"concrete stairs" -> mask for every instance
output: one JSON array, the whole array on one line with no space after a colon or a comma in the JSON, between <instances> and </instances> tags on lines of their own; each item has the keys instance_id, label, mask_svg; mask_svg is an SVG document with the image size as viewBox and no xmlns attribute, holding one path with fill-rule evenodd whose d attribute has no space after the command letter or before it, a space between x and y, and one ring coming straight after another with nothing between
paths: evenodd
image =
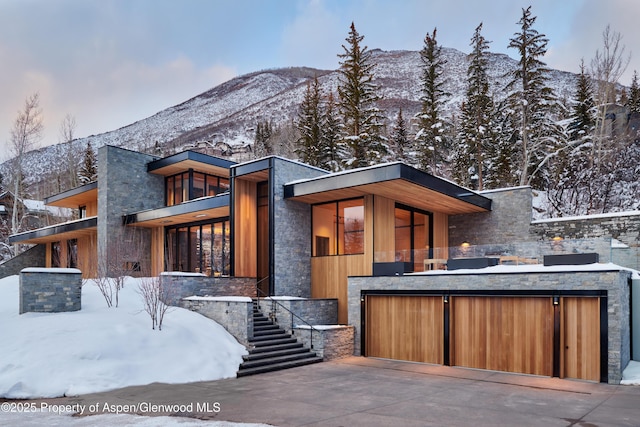
<instances>
[{"instance_id":1,"label":"concrete stairs","mask_svg":"<svg viewBox=\"0 0 640 427\"><path fill-rule=\"evenodd\" d=\"M244 361L241 365L237 374L238 377L274 371L321 362L321 358L298 342L296 338L282 329L275 323L264 315L254 301L253 315L254 337L249 339L249 354L243 357Z\"/></svg>"}]
</instances>

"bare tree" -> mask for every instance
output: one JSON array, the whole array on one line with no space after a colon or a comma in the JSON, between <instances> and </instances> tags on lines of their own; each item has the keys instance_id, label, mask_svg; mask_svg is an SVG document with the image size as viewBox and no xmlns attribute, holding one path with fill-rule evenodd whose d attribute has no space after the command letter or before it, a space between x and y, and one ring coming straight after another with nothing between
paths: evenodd
<instances>
[{"instance_id":1,"label":"bare tree","mask_svg":"<svg viewBox=\"0 0 640 427\"><path fill-rule=\"evenodd\" d=\"M622 37L620 33L611 30L608 24L602 34L603 43L602 50L597 50L594 57L591 61L590 68L590 73L596 87L595 96L598 107L596 120L597 126L594 142L592 149L591 162L592 166L597 170L600 166L600 158L602 154L607 136L606 121L610 104L616 102L616 91L615 87L628 65L630 60L630 54L625 53L625 46L621 43Z\"/></svg>"},{"instance_id":2,"label":"bare tree","mask_svg":"<svg viewBox=\"0 0 640 427\"><path fill-rule=\"evenodd\" d=\"M146 311L149 315L152 322L152 329L158 328L158 330L162 330L163 318L170 307L166 302L170 299L169 290L168 288L164 286L158 277L145 277L140 279L138 291L143 300L145 313Z\"/></svg>"},{"instance_id":3,"label":"bare tree","mask_svg":"<svg viewBox=\"0 0 640 427\"><path fill-rule=\"evenodd\" d=\"M78 173L79 155L78 151L74 149L72 141L75 139L76 121L74 116L67 114L61 122L59 132L59 142L65 144L65 160L67 172L69 188L74 188L78 186Z\"/></svg>"},{"instance_id":4,"label":"bare tree","mask_svg":"<svg viewBox=\"0 0 640 427\"><path fill-rule=\"evenodd\" d=\"M23 199L23 190L24 168L23 162L25 153L37 147L42 137L43 127L42 111L39 105L39 94L36 92L28 97L25 101L23 108L18 114L11 131L10 150L13 157L13 187L14 205L12 211L12 217L11 230L12 234L18 233L21 221L18 217L18 200ZM18 253L18 244L14 249L14 256Z\"/></svg>"}]
</instances>

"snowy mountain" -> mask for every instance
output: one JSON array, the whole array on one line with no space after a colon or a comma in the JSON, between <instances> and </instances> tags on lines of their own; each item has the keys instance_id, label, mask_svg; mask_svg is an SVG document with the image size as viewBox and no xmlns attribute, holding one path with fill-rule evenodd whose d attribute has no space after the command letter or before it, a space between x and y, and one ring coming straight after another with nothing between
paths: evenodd
<instances>
[{"instance_id":1,"label":"snowy mountain","mask_svg":"<svg viewBox=\"0 0 640 427\"><path fill-rule=\"evenodd\" d=\"M166 155L198 145L210 147L215 154L235 152L231 157L235 160L246 160L249 156L246 152L253 140L255 127L258 121L270 120L278 126L290 123L295 118L308 82L316 75L324 92L336 91L339 72L302 67L266 70L239 76L175 106L170 107L148 118L113 131L39 149L29 153L26 160L30 174L27 178L32 184L50 178L53 165L62 165L70 147L73 152L82 152L89 142L94 149L107 144L135 150L160 153ZM372 50L373 60L377 65L375 69L376 83L380 86L383 99L380 106L385 110L390 124L401 106L406 118L419 111L420 86L419 81L421 61L418 51L392 51ZM446 61L447 90L451 95L445 107L448 114L456 114L466 88L467 54L454 49L442 48ZM488 73L492 84L491 89L497 99L504 97L503 89L507 82L505 75L516 67L516 61L504 54L490 54ZM569 98L575 87L576 74L553 70L550 83L559 98ZM0 173L7 174L8 161L0 166Z\"/></svg>"}]
</instances>

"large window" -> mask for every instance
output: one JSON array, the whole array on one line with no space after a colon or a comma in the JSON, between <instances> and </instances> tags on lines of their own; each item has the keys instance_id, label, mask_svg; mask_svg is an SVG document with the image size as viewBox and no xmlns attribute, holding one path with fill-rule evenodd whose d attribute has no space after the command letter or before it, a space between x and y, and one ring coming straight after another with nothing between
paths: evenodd
<instances>
[{"instance_id":1,"label":"large window","mask_svg":"<svg viewBox=\"0 0 640 427\"><path fill-rule=\"evenodd\" d=\"M432 214L402 205L397 205L395 209L395 255L396 261L408 262L413 264L413 271L422 271L424 267L424 259L433 258L431 219Z\"/></svg>"},{"instance_id":2,"label":"large window","mask_svg":"<svg viewBox=\"0 0 640 427\"><path fill-rule=\"evenodd\" d=\"M312 209L313 221L313 256L319 256L360 254L364 253L364 198L353 199L316 205Z\"/></svg>"},{"instance_id":3,"label":"large window","mask_svg":"<svg viewBox=\"0 0 640 427\"><path fill-rule=\"evenodd\" d=\"M230 270L230 241L229 220L188 225L166 229L166 251L169 271L198 272L213 276L228 275Z\"/></svg>"},{"instance_id":4,"label":"large window","mask_svg":"<svg viewBox=\"0 0 640 427\"><path fill-rule=\"evenodd\" d=\"M212 196L229 191L229 179L190 170L190 171L175 175L166 178L166 205L170 206L191 200L206 196Z\"/></svg>"}]
</instances>

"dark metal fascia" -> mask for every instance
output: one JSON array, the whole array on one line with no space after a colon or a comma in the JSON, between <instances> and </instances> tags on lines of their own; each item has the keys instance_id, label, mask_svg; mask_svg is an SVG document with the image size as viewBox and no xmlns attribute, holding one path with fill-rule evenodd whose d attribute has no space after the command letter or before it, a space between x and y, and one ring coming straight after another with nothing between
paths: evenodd
<instances>
[{"instance_id":1,"label":"dark metal fascia","mask_svg":"<svg viewBox=\"0 0 640 427\"><path fill-rule=\"evenodd\" d=\"M248 163L238 164L232 166L233 176L238 177L260 171L268 170L271 166L270 157L269 157Z\"/></svg>"},{"instance_id":2,"label":"dark metal fascia","mask_svg":"<svg viewBox=\"0 0 640 427\"><path fill-rule=\"evenodd\" d=\"M184 214L210 209L226 207L230 205L230 200L229 193L224 193L213 197L194 200L179 204L151 210L143 211L126 215L123 216L123 225L133 224L146 221L159 219Z\"/></svg>"},{"instance_id":3,"label":"dark metal fascia","mask_svg":"<svg viewBox=\"0 0 640 427\"><path fill-rule=\"evenodd\" d=\"M93 181L93 182L83 185L49 197L44 198L45 205L47 205L60 200L81 194L98 188L98 181Z\"/></svg>"},{"instance_id":4,"label":"dark metal fascia","mask_svg":"<svg viewBox=\"0 0 640 427\"><path fill-rule=\"evenodd\" d=\"M77 231L94 227L97 227L97 216L53 226L30 231L14 235L9 237L9 243L16 243L27 240L51 236L58 234L69 232Z\"/></svg>"},{"instance_id":5,"label":"dark metal fascia","mask_svg":"<svg viewBox=\"0 0 640 427\"><path fill-rule=\"evenodd\" d=\"M209 165L228 169L237 163L235 162L193 151L185 151L180 153L167 157L149 162L147 165L147 172L151 172L183 161L190 160Z\"/></svg>"}]
</instances>

